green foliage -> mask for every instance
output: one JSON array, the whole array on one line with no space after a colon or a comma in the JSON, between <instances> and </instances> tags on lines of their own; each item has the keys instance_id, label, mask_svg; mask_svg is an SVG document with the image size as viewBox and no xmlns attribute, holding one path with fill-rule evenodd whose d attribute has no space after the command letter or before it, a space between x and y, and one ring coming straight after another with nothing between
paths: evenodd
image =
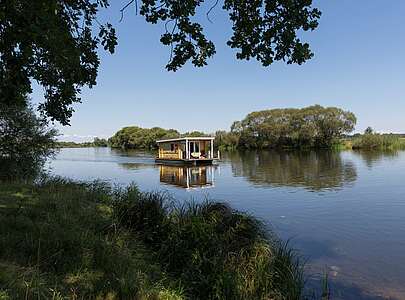
<instances>
[{"instance_id":1,"label":"green foliage","mask_svg":"<svg viewBox=\"0 0 405 300\"><path fill-rule=\"evenodd\" d=\"M201 137L210 136L210 135L203 132L197 131L190 131L192 132L188 132L181 134L181 137Z\"/></svg>"},{"instance_id":2,"label":"green foliage","mask_svg":"<svg viewBox=\"0 0 405 300\"><path fill-rule=\"evenodd\" d=\"M391 134L387 134L370 133L358 136L352 139L351 144L352 144L352 149L379 150L394 150L405 149L405 139L401 138L397 135Z\"/></svg>"},{"instance_id":3,"label":"green foliage","mask_svg":"<svg viewBox=\"0 0 405 300\"><path fill-rule=\"evenodd\" d=\"M109 24L100 24L96 19L99 9L108 6L108 0L65 0L61 1L53 0L5 0L0 6L0 105L26 107L26 102L24 96L32 92L32 82L36 82L44 88L45 101L39 105L40 112L54 120L58 121L64 125L68 124L73 111L71 105L76 102L80 102L79 94L83 86L91 87L96 84L96 78L99 65L97 50L99 44L112 53L117 42L114 28ZM98 34L95 26L99 27Z\"/></svg>"},{"instance_id":4,"label":"green foliage","mask_svg":"<svg viewBox=\"0 0 405 300\"><path fill-rule=\"evenodd\" d=\"M160 245L167 237L167 219L168 205L165 195L160 193L141 193L136 186L132 185L123 192L121 191L120 195L114 205L114 211L119 224L138 234L147 245L156 249L156 245Z\"/></svg>"},{"instance_id":5,"label":"green foliage","mask_svg":"<svg viewBox=\"0 0 405 300\"><path fill-rule=\"evenodd\" d=\"M96 137L97 138L94 138L93 142L84 142L78 143L70 141L71 142L65 141L58 141L55 143L55 147L58 148L78 148L97 147L108 147L108 141L105 139L100 138Z\"/></svg>"},{"instance_id":6,"label":"green foliage","mask_svg":"<svg viewBox=\"0 0 405 300\"><path fill-rule=\"evenodd\" d=\"M36 176L38 174L46 159L53 154L53 148L55 140L56 131L48 127L46 121L37 117L31 108L22 109L15 107L0 105L0 179L25 179Z\"/></svg>"},{"instance_id":7,"label":"green foliage","mask_svg":"<svg viewBox=\"0 0 405 300\"><path fill-rule=\"evenodd\" d=\"M233 150L235 150L237 147L239 139L239 134L232 132L228 132L224 131L220 130L222 131L216 131L214 143L217 148L222 151Z\"/></svg>"},{"instance_id":8,"label":"green foliage","mask_svg":"<svg viewBox=\"0 0 405 300\"><path fill-rule=\"evenodd\" d=\"M184 286L186 294L192 299L303 299L303 266L297 259L295 254L273 236L269 236L260 222L251 217L233 210L226 204L207 202L201 204L187 203L182 205L176 204L160 193L141 194L131 186L125 193L125 201L117 201L115 211L119 213L120 224L133 232L141 232L140 236L145 244L154 249L155 255L163 269L174 278L178 279Z\"/></svg>"},{"instance_id":9,"label":"green foliage","mask_svg":"<svg viewBox=\"0 0 405 300\"><path fill-rule=\"evenodd\" d=\"M374 129L373 131L372 126L371 128L370 126L366 128L364 132L364 134L373 134L374 133Z\"/></svg>"},{"instance_id":10,"label":"green foliage","mask_svg":"<svg viewBox=\"0 0 405 300\"><path fill-rule=\"evenodd\" d=\"M93 144L94 147L107 147L108 145L108 141L106 139L95 137L92 144Z\"/></svg>"},{"instance_id":11,"label":"green foliage","mask_svg":"<svg viewBox=\"0 0 405 300\"><path fill-rule=\"evenodd\" d=\"M110 187L100 182L90 184L76 183L62 179L40 181L37 185L9 184L0 183L0 290L12 299L174 299L183 299L181 290L176 288L151 258L150 253L136 237L122 228L117 227L111 203L113 192Z\"/></svg>"},{"instance_id":12,"label":"green foliage","mask_svg":"<svg viewBox=\"0 0 405 300\"><path fill-rule=\"evenodd\" d=\"M84 142L80 143L69 141L58 141L55 143L55 147L58 148L81 148L94 147L93 143L91 142Z\"/></svg>"},{"instance_id":13,"label":"green foliage","mask_svg":"<svg viewBox=\"0 0 405 300\"><path fill-rule=\"evenodd\" d=\"M295 148L308 147L329 148L338 142L343 134L349 133L353 130L356 123L356 118L353 113L334 107L323 107L319 105L298 109L277 109L267 110L250 113L241 121L234 122L231 128L231 134L225 134L221 131L218 140L218 146L228 147L231 142L235 147L248 148L271 148L284 147ZM224 140L224 145L219 142Z\"/></svg>"},{"instance_id":14,"label":"green foliage","mask_svg":"<svg viewBox=\"0 0 405 300\"><path fill-rule=\"evenodd\" d=\"M155 299L159 300L204 299L304 299L302 264L286 244L282 244L273 235L268 233L260 222L250 216L233 210L225 204L208 202L199 204L191 203L180 205L161 193L142 193L134 185L124 189L113 189L101 182L81 183L55 178L42 180L34 184L8 183L0 182L0 294L3 299L38 298L67 299Z\"/></svg>"},{"instance_id":15,"label":"green foliage","mask_svg":"<svg viewBox=\"0 0 405 300\"><path fill-rule=\"evenodd\" d=\"M225 0L222 7L229 15L232 26L232 35L226 45L239 50L236 55L237 59L248 59L255 58L265 66L269 65L278 60L301 64L313 56L307 43L302 43L296 33L301 30L307 31L316 29L321 14L319 10L311 8L312 1L302 0L292 2L287 0L267 2L251 0L247 1ZM197 9L205 2L204 0L194 1L173 2L167 1L140 1L140 14L144 16L147 22L153 23L164 22L167 30L161 37L161 43L172 47L172 54L166 68L174 71L183 66L187 61L191 61L194 66L200 67L206 65L206 60L215 54L215 47L212 41L208 40L203 33L203 27L200 23L194 22L190 18L198 13ZM209 14L218 4L217 0L206 13L209 20Z\"/></svg>"},{"instance_id":16,"label":"green foliage","mask_svg":"<svg viewBox=\"0 0 405 300\"><path fill-rule=\"evenodd\" d=\"M108 141L112 148L137 149L155 149L157 145L156 144L156 140L160 139L169 138L175 138L180 136L180 134L177 130L171 129L168 130L157 127L151 128L150 129L137 127L136 125L131 127L125 127L120 130L112 137Z\"/></svg>"},{"instance_id":17,"label":"green foliage","mask_svg":"<svg viewBox=\"0 0 405 300\"><path fill-rule=\"evenodd\" d=\"M97 50L100 45L112 54L117 43L115 30L110 23L101 24L97 17L101 8L109 7L109 0L4 0L0 6L0 91L0 104L26 107L24 95L32 93L32 82L36 82L45 89L44 95L45 101L39 105L40 111L46 116L64 125L68 124L73 112L72 104L80 102L79 93L84 86L95 86L99 63ZM301 64L313 56L308 45L298 38L297 32L317 29L320 11L312 6L312 0L247 1L225 0L221 8L228 12L232 27L232 35L227 43L232 48L238 49L237 59L258 59L265 67L278 60ZM166 66L168 70L175 71L189 61L195 66L200 67L207 64L207 60L215 54L215 45L203 34L203 26L195 20L199 13L198 9L206 1L172 1L128 0L126 5L121 9L122 17L126 8L133 4L147 23L164 23L165 31L161 37L160 41L171 48L170 60ZM208 17L219 1L202 14Z\"/></svg>"}]
</instances>

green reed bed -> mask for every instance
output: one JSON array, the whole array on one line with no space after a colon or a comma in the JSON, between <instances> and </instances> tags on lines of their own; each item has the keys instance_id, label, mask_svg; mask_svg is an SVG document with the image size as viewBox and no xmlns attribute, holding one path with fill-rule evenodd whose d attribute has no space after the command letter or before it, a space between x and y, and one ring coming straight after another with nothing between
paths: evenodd
<instances>
[{"instance_id":1,"label":"green reed bed","mask_svg":"<svg viewBox=\"0 0 405 300\"><path fill-rule=\"evenodd\" d=\"M382 134L372 133L370 134L364 134L358 137L354 138L350 141L352 149L378 150L405 150L405 139L401 138L398 136L391 134Z\"/></svg>"},{"instance_id":2,"label":"green reed bed","mask_svg":"<svg viewBox=\"0 0 405 300\"><path fill-rule=\"evenodd\" d=\"M165 194L140 192L134 185L124 189L114 189L101 182L79 183L63 179L54 178L41 181L35 184L0 183L0 299L305 299L304 288L303 266L291 249L266 231L261 223L250 216L233 210L225 204L213 202L178 204Z\"/></svg>"}]
</instances>

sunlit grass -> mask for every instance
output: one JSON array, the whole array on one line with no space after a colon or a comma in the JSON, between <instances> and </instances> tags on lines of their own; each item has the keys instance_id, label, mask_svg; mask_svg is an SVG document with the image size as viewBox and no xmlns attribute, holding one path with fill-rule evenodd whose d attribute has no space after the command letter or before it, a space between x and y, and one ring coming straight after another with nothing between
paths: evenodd
<instances>
[{"instance_id":1,"label":"sunlit grass","mask_svg":"<svg viewBox=\"0 0 405 300\"><path fill-rule=\"evenodd\" d=\"M385 150L400 150L405 149L405 139L402 139L394 135L386 134L365 134L353 139L352 142L352 149Z\"/></svg>"},{"instance_id":2,"label":"sunlit grass","mask_svg":"<svg viewBox=\"0 0 405 300\"><path fill-rule=\"evenodd\" d=\"M357 136L353 138L342 139L336 148L340 150L393 150L405 150L405 139L392 134L381 134L374 133L370 134L365 134Z\"/></svg>"},{"instance_id":3,"label":"sunlit grass","mask_svg":"<svg viewBox=\"0 0 405 300\"><path fill-rule=\"evenodd\" d=\"M0 299L175 299L304 299L304 286L303 265L287 244L283 244L256 219L246 214L235 211L225 204L212 202L179 204L166 194L141 192L133 185L125 189L113 189L103 182L79 183L59 178L41 180L35 185L15 183L0 183Z\"/></svg>"}]
</instances>

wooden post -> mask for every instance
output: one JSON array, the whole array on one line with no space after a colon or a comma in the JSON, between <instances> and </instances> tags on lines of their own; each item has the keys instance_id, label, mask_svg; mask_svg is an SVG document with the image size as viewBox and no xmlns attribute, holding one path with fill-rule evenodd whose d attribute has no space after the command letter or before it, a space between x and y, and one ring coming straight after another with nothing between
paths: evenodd
<instances>
[{"instance_id":1,"label":"wooden post","mask_svg":"<svg viewBox=\"0 0 405 300\"><path fill-rule=\"evenodd\" d=\"M188 168L186 168L186 183L188 189L190 186L190 169Z\"/></svg>"},{"instance_id":2,"label":"wooden post","mask_svg":"<svg viewBox=\"0 0 405 300\"><path fill-rule=\"evenodd\" d=\"M189 148L188 139L186 139L186 159L189 159Z\"/></svg>"}]
</instances>

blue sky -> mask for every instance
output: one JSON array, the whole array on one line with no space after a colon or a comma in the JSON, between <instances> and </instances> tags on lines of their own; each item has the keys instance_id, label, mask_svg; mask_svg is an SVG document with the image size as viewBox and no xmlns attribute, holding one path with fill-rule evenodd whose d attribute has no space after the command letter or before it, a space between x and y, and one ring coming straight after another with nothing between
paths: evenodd
<instances>
[{"instance_id":1,"label":"blue sky","mask_svg":"<svg viewBox=\"0 0 405 300\"><path fill-rule=\"evenodd\" d=\"M66 140L83 140L95 136L108 137L123 126L136 125L144 127L158 126L183 131L199 130L210 132L220 129L228 129L233 121L242 119L249 112L265 109L285 107L300 107L316 104L341 107L355 113L358 118L357 131L361 131L369 125L381 132L405 132L405 1L401 0L322 0L314 3L323 12L319 28L312 33L305 33L304 37L311 45L315 57L303 65L287 65L280 62L265 68L255 61L239 61L235 59L235 51L226 47L226 41L230 34L230 27L225 13L218 9L211 13L212 25L205 20L206 6L200 9L207 36L216 43L217 53L205 68L195 68L189 65L175 73L167 72L164 67L169 57L169 49L159 43L159 38L164 26L145 23L142 17L128 10L123 21L119 23L119 9L125 1L117 1L101 19L108 19L116 25L119 41L115 55L109 55L100 50L101 62L97 86L92 89L85 89L82 94L83 103L75 106L76 111L69 127L58 127ZM37 92L32 97L39 99Z\"/></svg>"}]
</instances>

